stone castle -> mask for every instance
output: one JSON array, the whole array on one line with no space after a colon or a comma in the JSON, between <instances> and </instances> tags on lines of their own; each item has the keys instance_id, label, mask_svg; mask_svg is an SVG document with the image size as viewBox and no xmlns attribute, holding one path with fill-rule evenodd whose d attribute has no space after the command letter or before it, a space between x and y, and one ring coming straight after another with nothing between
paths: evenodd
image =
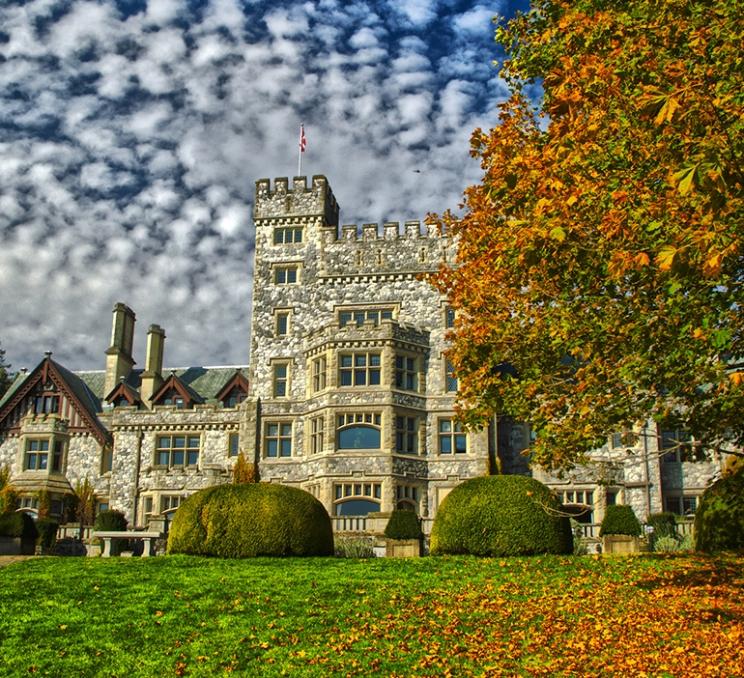
<instances>
[{"instance_id":1,"label":"stone castle","mask_svg":"<svg viewBox=\"0 0 744 678\"><path fill-rule=\"evenodd\" d=\"M609 434L607 444L594 455L596 463L559 478L529 469L522 452L529 444L529 428L498 417L483 431L463 431L453 416L458 381L446 357L447 337L455 313L424 278L443 261L453 261L456 244L449 235L413 222L339 226L339 208L325 176L314 176L309 185L306 177L257 181L254 209L255 245L250 362L248 366L164 369L165 331L156 324L148 329L144 369L136 369L132 351L136 314L122 302L114 306L111 345L106 351L105 370L72 373L47 355L33 370L20 373L0 403L0 467L7 465L23 506L33 512L44 490L54 516L62 513L65 498L87 477L95 489L99 507L123 510L131 525L144 526L172 513L188 495L211 484L229 482L239 452L254 463L261 481L289 484L309 491L326 506L337 532L381 532L390 511L401 506L417 511L428 533L439 504L451 489L468 478L494 472L531 473L555 489L582 522L598 523L608 503L630 503L640 518L665 509L682 515L694 511L697 498L720 468L719 461L689 461L685 455L684 433L649 426L632 434Z\"/></svg>"}]
</instances>

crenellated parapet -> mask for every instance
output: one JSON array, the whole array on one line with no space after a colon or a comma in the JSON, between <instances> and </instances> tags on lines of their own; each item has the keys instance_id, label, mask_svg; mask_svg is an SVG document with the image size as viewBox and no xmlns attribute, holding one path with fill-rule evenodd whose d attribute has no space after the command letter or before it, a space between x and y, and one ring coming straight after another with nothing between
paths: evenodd
<instances>
[{"instance_id":1,"label":"crenellated parapet","mask_svg":"<svg viewBox=\"0 0 744 678\"><path fill-rule=\"evenodd\" d=\"M268 178L259 179L256 184L254 211L254 221L258 223L262 220L283 217L320 217L324 225L334 226L338 225L339 207L325 176L317 175L312 177L309 185L306 176L294 177L290 188L288 177L275 178L273 188Z\"/></svg>"}]
</instances>

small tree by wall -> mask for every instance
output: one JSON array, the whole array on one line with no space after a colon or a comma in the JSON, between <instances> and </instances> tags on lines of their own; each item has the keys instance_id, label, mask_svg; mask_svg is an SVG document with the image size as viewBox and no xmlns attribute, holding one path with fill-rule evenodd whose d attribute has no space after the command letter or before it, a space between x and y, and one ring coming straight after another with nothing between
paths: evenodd
<instances>
[{"instance_id":1,"label":"small tree by wall","mask_svg":"<svg viewBox=\"0 0 744 678\"><path fill-rule=\"evenodd\" d=\"M232 473L233 484L254 483L258 482L258 476L256 466L254 463L248 461L243 452L241 451L236 458Z\"/></svg>"}]
</instances>

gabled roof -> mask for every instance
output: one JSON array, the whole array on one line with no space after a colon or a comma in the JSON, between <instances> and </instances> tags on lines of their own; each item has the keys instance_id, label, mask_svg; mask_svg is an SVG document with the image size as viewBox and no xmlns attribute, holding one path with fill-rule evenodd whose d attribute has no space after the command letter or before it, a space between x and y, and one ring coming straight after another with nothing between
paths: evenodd
<instances>
[{"instance_id":1,"label":"gabled roof","mask_svg":"<svg viewBox=\"0 0 744 678\"><path fill-rule=\"evenodd\" d=\"M123 379L104 398L106 402L111 403L120 397L124 397L128 401L130 405L137 405L142 403L139 393Z\"/></svg>"},{"instance_id":2,"label":"gabled roof","mask_svg":"<svg viewBox=\"0 0 744 678\"><path fill-rule=\"evenodd\" d=\"M183 397L186 404L200 404L204 402L204 398L179 377L174 371L170 375L156 392L151 399L153 404L159 404L159 400L172 390L176 391Z\"/></svg>"},{"instance_id":3,"label":"gabled roof","mask_svg":"<svg viewBox=\"0 0 744 678\"><path fill-rule=\"evenodd\" d=\"M236 369L233 375L228 379L220 390L216 393L215 398L218 400L224 400L234 388L238 388L244 392L247 396L249 393L249 383L247 377L242 373L240 369Z\"/></svg>"},{"instance_id":4,"label":"gabled roof","mask_svg":"<svg viewBox=\"0 0 744 678\"><path fill-rule=\"evenodd\" d=\"M220 393L224 388L229 380L233 379L237 371L247 383L247 368L243 366L230 366L208 367L194 366L185 368L167 369L163 371L164 376L175 373L183 383L200 396L201 402L221 400ZM82 371L76 373L86 384L91 391L102 401L108 400L109 393L104 393L105 372L101 370L96 371ZM138 369L131 371L124 380L127 385L137 393L139 390L141 381L140 377L142 370Z\"/></svg>"},{"instance_id":5,"label":"gabled roof","mask_svg":"<svg viewBox=\"0 0 744 678\"><path fill-rule=\"evenodd\" d=\"M60 392L64 393L94 436L102 445L111 442L110 434L98 418L97 414L101 411L100 399L94 394L82 379L51 359L51 354L48 355L31 371L23 378L17 379L0 404L0 424L23 400L39 383L45 383L50 380Z\"/></svg>"}]
</instances>

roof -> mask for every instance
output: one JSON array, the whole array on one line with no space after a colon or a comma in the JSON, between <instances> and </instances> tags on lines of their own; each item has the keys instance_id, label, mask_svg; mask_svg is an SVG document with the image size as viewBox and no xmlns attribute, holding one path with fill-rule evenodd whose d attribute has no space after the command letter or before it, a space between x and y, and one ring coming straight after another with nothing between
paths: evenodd
<instances>
[{"instance_id":1,"label":"roof","mask_svg":"<svg viewBox=\"0 0 744 678\"><path fill-rule=\"evenodd\" d=\"M0 410L4 404L12 398L15 393L29 377L31 372L26 371L22 372L18 372L14 380L6 392L0 400Z\"/></svg>"},{"instance_id":2,"label":"roof","mask_svg":"<svg viewBox=\"0 0 744 678\"><path fill-rule=\"evenodd\" d=\"M187 388L199 397L194 400L215 401L223 386L235 375L236 371L240 373L247 379L248 375L248 366L231 366L209 367L193 366L173 369L163 369L162 374L166 382L170 374L174 373ZM99 405L108 394L104 393L105 371L85 371L76 373L98 400ZM131 371L124 382L138 392L140 385L140 376L143 370L137 369Z\"/></svg>"}]
</instances>

